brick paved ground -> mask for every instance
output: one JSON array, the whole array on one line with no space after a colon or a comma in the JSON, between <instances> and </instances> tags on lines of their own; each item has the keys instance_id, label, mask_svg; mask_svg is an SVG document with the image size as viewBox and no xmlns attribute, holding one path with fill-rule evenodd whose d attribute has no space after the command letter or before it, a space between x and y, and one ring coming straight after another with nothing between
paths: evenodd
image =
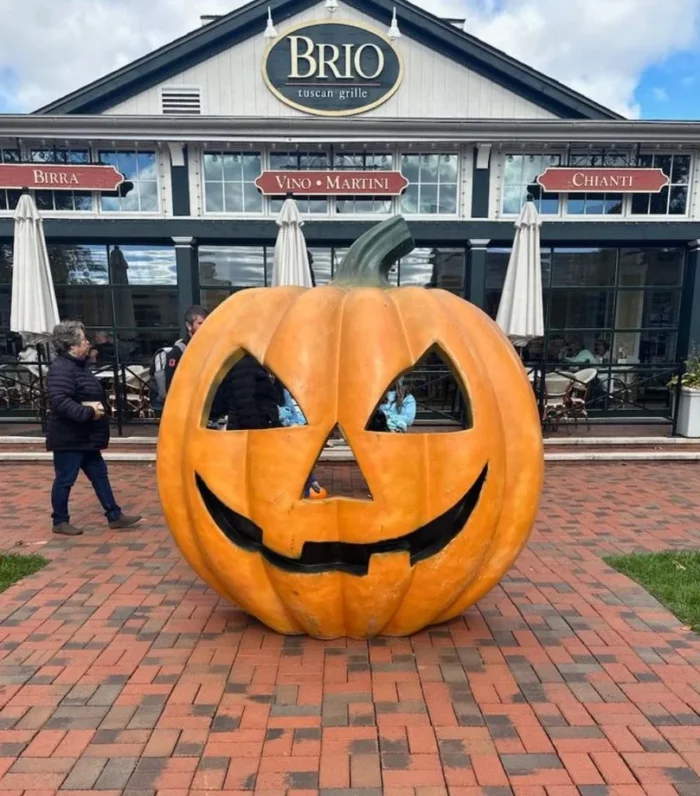
<instances>
[{"instance_id":1,"label":"brick paved ground","mask_svg":"<svg viewBox=\"0 0 700 796\"><path fill-rule=\"evenodd\" d=\"M500 587L457 622L402 640L321 642L276 636L220 601L199 583L172 547L158 508L152 467L135 465L111 466L125 505L146 515L142 530L127 534L105 532L90 491L81 483L72 506L87 532L80 540L53 540L47 532L45 513L51 469L43 465L0 467L0 546L9 547L21 539L53 559L49 568L0 595L0 796L76 796L92 790L106 796L182 796L214 793L350 796L575 796L700 795L700 639L683 628L645 593L602 564L600 555L616 551L696 546L700 541L700 467L665 465L550 467L542 511L533 541ZM345 479L336 468L334 489L339 492Z\"/></svg>"}]
</instances>

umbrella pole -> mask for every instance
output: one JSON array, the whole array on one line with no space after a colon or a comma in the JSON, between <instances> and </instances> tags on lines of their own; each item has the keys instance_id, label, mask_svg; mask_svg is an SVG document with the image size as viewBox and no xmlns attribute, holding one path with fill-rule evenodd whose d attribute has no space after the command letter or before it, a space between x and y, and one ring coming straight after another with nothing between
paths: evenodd
<instances>
[{"instance_id":1,"label":"umbrella pole","mask_svg":"<svg viewBox=\"0 0 700 796\"><path fill-rule=\"evenodd\" d=\"M38 384L39 396L39 408L42 433L47 433L47 423L46 406L42 362L43 344L38 342L37 343L37 361L39 385ZM48 362L48 352L47 354L47 364Z\"/></svg>"},{"instance_id":2,"label":"umbrella pole","mask_svg":"<svg viewBox=\"0 0 700 796\"><path fill-rule=\"evenodd\" d=\"M123 437L123 416L122 393L122 379L126 378L123 366L120 362L119 357L117 352L113 363L114 379L114 387L117 433L117 437Z\"/></svg>"}]
</instances>

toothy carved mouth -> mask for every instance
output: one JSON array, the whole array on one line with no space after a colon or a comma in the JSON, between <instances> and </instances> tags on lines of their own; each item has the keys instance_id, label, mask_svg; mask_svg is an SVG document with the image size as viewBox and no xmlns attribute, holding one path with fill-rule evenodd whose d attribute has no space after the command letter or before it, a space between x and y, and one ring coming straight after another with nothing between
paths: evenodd
<instances>
[{"instance_id":1,"label":"toothy carved mouth","mask_svg":"<svg viewBox=\"0 0 700 796\"><path fill-rule=\"evenodd\" d=\"M415 531L400 537L372 543L324 542L308 541L304 543L300 558L287 557L265 546L262 529L249 519L226 506L208 487L199 474L195 473L197 487L207 509L219 528L232 543L245 550L259 553L269 562L283 570L299 573L316 573L330 571L340 571L355 575L367 575L371 555L398 552L409 552L411 566L436 554L446 547L464 528L477 504L488 473L486 464L479 476L464 496L454 506L438 517Z\"/></svg>"}]
</instances>

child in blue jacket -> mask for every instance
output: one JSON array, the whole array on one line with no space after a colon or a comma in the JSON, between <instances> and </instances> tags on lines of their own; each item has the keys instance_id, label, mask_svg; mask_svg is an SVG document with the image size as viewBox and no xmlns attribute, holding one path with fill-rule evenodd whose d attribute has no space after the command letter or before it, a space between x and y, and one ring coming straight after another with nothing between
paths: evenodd
<instances>
[{"instance_id":1,"label":"child in blue jacket","mask_svg":"<svg viewBox=\"0 0 700 796\"><path fill-rule=\"evenodd\" d=\"M386 393L385 401L380 405L380 410L386 416L388 431L404 433L414 423L416 415L416 402L414 397L408 392L403 379L399 379L394 385L394 389Z\"/></svg>"}]
</instances>

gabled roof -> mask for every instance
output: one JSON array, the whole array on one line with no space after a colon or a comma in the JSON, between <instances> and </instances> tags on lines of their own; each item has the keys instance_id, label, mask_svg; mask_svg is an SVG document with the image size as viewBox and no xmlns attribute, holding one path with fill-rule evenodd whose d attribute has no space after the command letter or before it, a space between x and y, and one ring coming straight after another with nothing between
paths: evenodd
<instances>
[{"instance_id":1,"label":"gabled roof","mask_svg":"<svg viewBox=\"0 0 700 796\"><path fill-rule=\"evenodd\" d=\"M36 114L98 114L253 36L261 36L264 29L269 5L276 26L280 27L288 19L316 4L320 0L254 0L248 4L61 98L37 110ZM621 116L457 28L445 21L405 0L341 0L388 26L395 6L402 33L562 118L571 119L621 119Z\"/></svg>"}]
</instances>

